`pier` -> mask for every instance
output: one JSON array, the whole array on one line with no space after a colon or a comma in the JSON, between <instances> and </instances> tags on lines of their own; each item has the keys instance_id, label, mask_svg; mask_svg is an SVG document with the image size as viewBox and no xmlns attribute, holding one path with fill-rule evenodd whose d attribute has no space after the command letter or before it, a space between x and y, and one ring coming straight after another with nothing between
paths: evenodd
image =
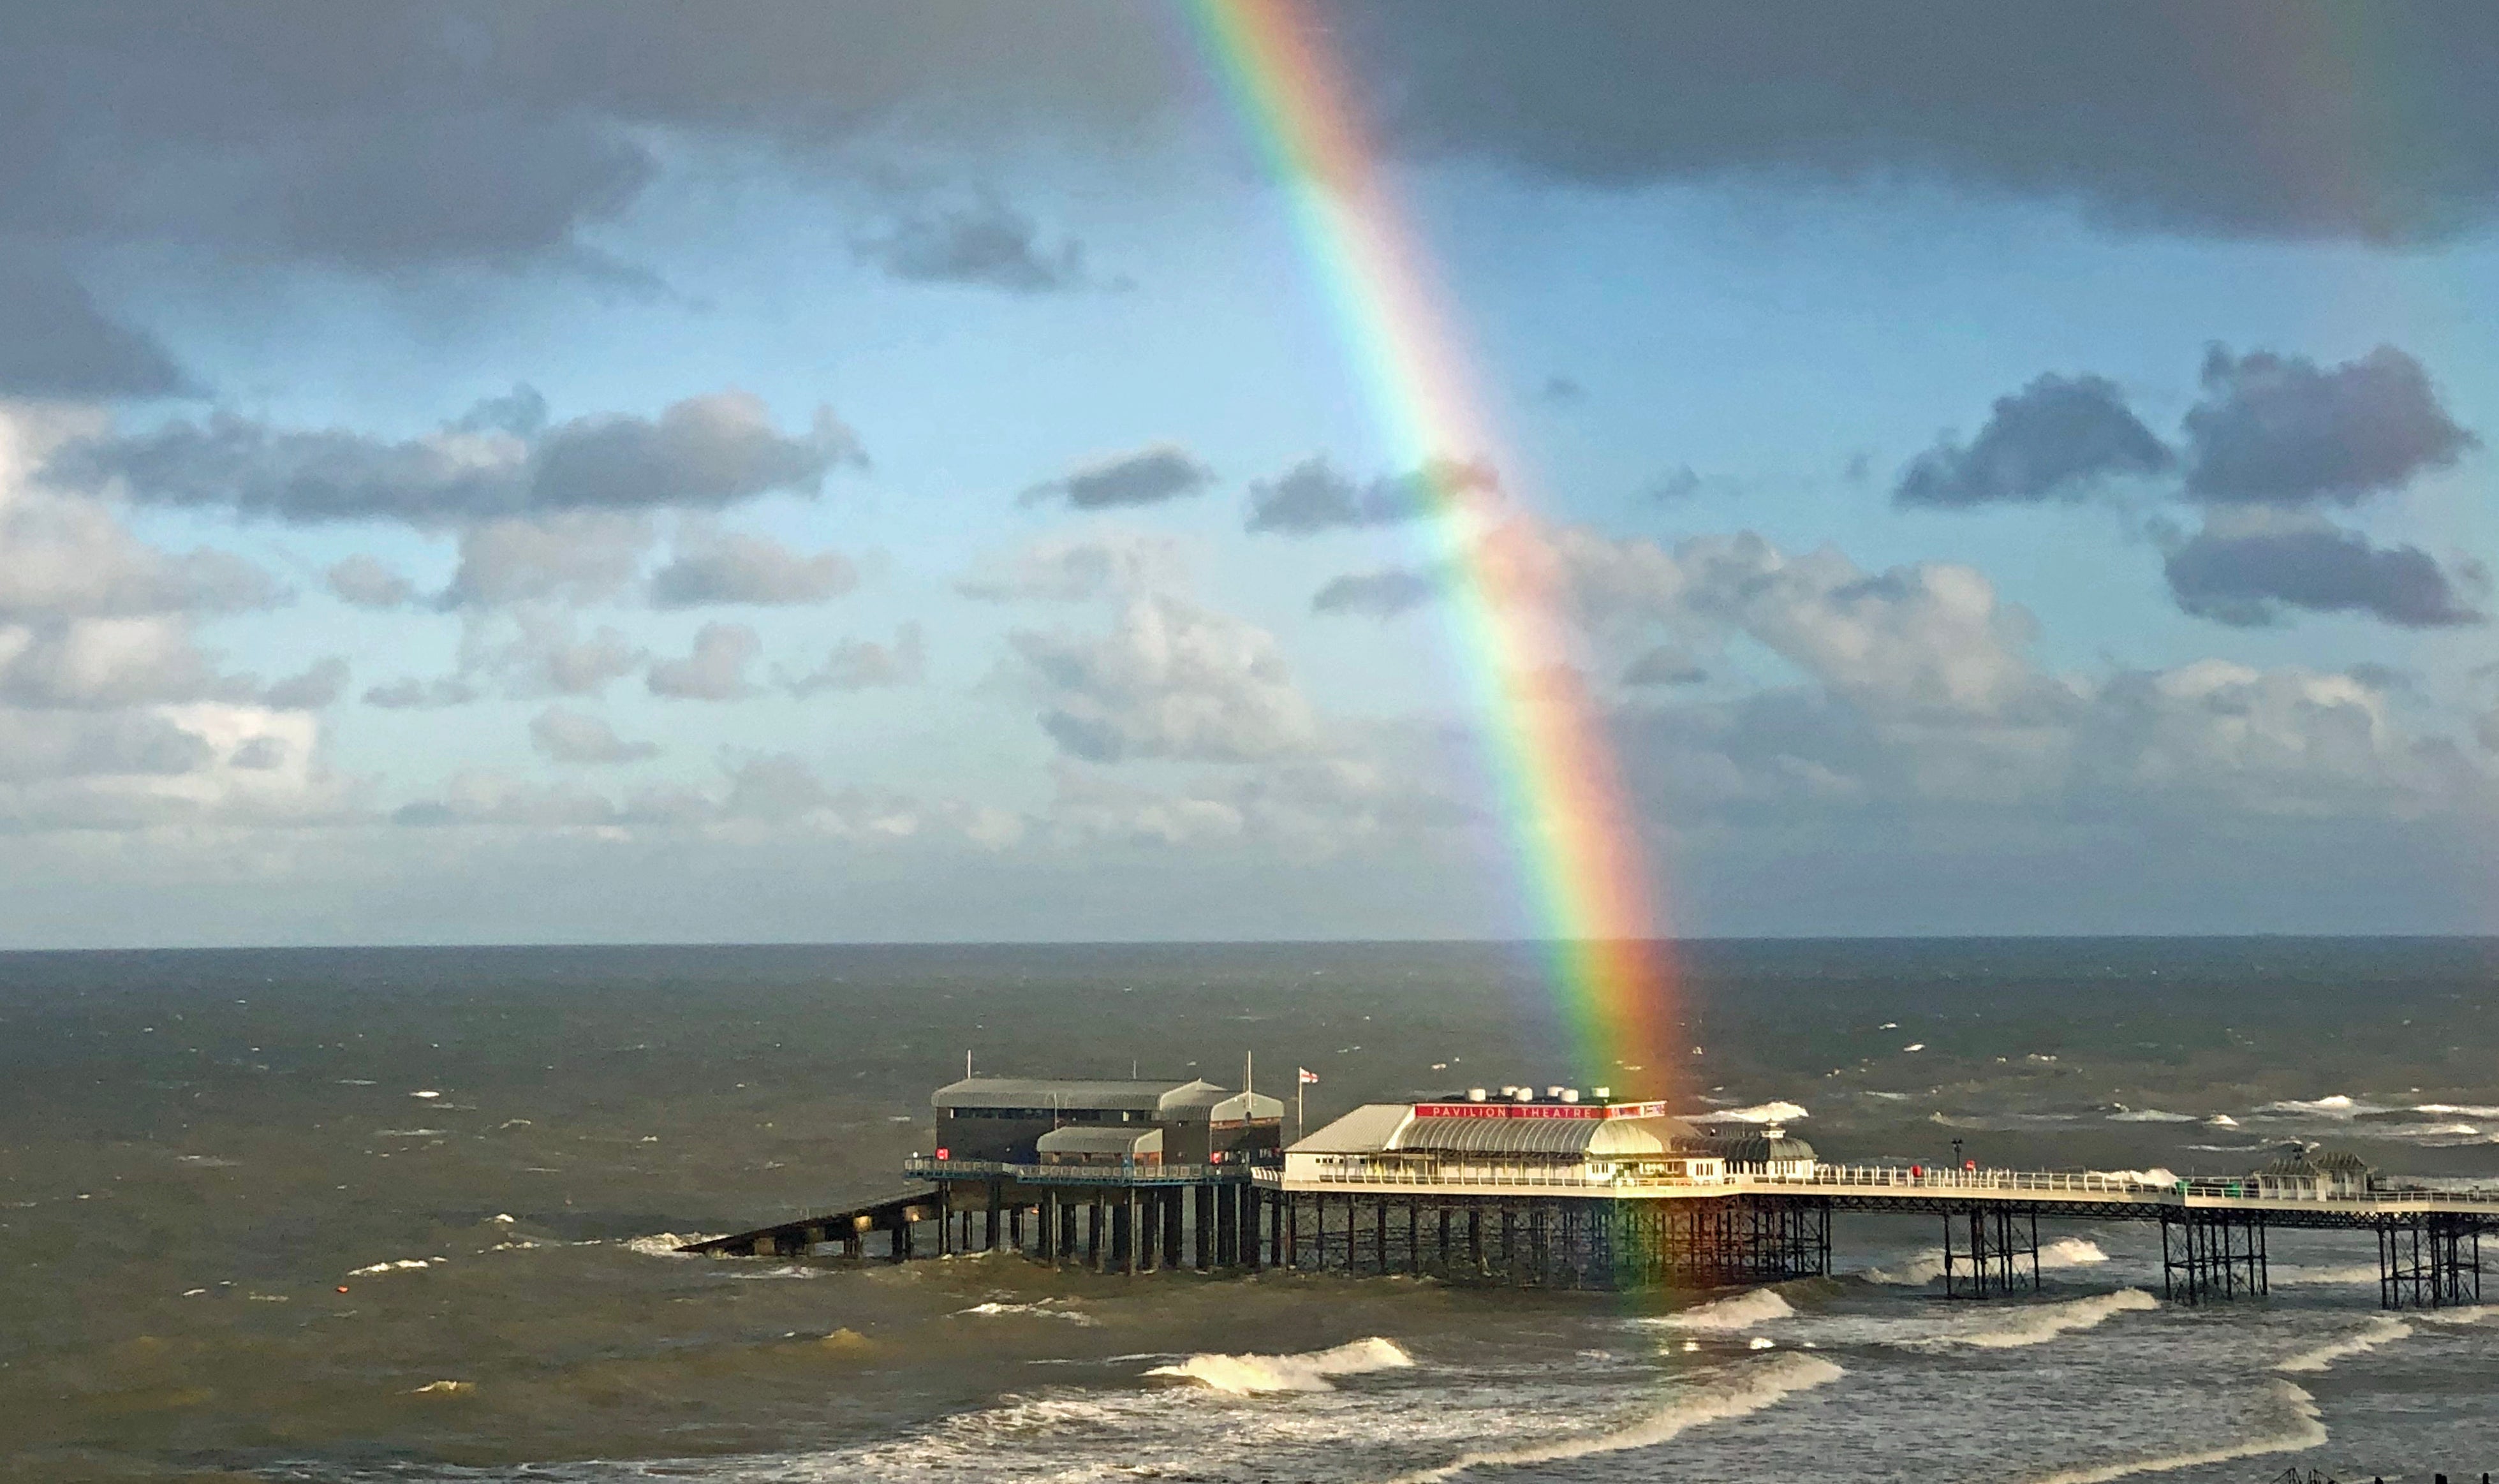
<instances>
[{"instance_id":1,"label":"pier","mask_svg":"<svg viewBox=\"0 0 2499 1484\"><path fill-rule=\"evenodd\" d=\"M2499 1232L2499 1188L2442 1188L2377 1174L2350 1155L2293 1150L2249 1176L2152 1181L2130 1175L1827 1162L1782 1129L1717 1128L1667 1114L1663 1104L1582 1100L1571 1088L1474 1090L1444 1100L1364 1105L1284 1148L1279 1101L1200 1081L1085 1082L968 1078L936 1093L938 1149L905 1162L921 1192L689 1245L716 1255L834 1255L866 1259L1012 1250L1040 1262L1116 1274L1292 1270L1555 1289L1715 1288L1829 1274L1834 1218L1850 1212L1924 1216L1939 1224L1947 1297L1978 1299L2038 1290L2041 1222L2130 1220L2160 1223L2164 1296L2189 1305L2265 1296L2269 1289L2267 1233L2284 1228L2371 1232L2379 1254L2381 1306L2391 1310L2481 1303L2483 1234Z\"/></svg>"}]
</instances>

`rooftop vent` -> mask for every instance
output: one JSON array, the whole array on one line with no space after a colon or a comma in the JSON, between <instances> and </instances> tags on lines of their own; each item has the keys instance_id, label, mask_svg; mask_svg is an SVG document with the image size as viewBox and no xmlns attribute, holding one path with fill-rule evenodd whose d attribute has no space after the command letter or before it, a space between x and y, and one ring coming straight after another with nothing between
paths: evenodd
<instances>
[{"instance_id":1,"label":"rooftop vent","mask_svg":"<svg viewBox=\"0 0 2499 1484\"><path fill-rule=\"evenodd\" d=\"M1602 1102L1610 1100L1610 1094L1611 1090L1609 1086L1600 1085L1591 1089L1593 1098Z\"/></svg>"},{"instance_id":2,"label":"rooftop vent","mask_svg":"<svg viewBox=\"0 0 2499 1484\"><path fill-rule=\"evenodd\" d=\"M1580 1091L1575 1088L1568 1088L1561 1091L1560 1096L1562 1101L1569 1104L1575 1104L1580 1101Z\"/></svg>"},{"instance_id":3,"label":"rooftop vent","mask_svg":"<svg viewBox=\"0 0 2499 1484\"><path fill-rule=\"evenodd\" d=\"M1484 1103L1487 1099L1487 1089L1480 1087L1472 1087L1467 1090L1467 1097L1470 1102L1477 1103Z\"/></svg>"},{"instance_id":4,"label":"rooftop vent","mask_svg":"<svg viewBox=\"0 0 2499 1484\"><path fill-rule=\"evenodd\" d=\"M1559 1083L1546 1087L1546 1097L1554 1099L1560 1099L1565 1089Z\"/></svg>"},{"instance_id":5,"label":"rooftop vent","mask_svg":"<svg viewBox=\"0 0 2499 1484\"><path fill-rule=\"evenodd\" d=\"M1520 1087L1515 1089L1514 1096L1515 1101L1523 1103L1534 1102L1535 1094L1533 1087Z\"/></svg>"}]
</instances>

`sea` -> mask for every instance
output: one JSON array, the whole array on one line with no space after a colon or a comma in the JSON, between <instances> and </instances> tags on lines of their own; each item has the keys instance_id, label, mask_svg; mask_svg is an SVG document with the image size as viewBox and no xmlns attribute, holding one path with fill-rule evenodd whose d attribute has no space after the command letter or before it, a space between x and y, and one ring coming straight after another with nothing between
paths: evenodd
<instances>
[{"instance_id":1,"label":"sea","mask_svg":"<svg viewBox=\"0 0 2499 1484\"><path fill-rule=\"evenodd\" d=\"M12 1481L2028 1481L2471 1480L2499 1468L2499 1237L2488 1244L2492 1307L2383 1313L2369 1234L2275 1232L2269 1298L2189 1307L2162 1301L2158 1225L2052 1222L2040 1294L1947 1300L1929 1220L1839 1214L1832 1275L1741 1292L1534 1293L1319 1274L1092 1275L997 1254L889 1264L676 1256L680 1242L900 1192L899 1162L931 1145L929 1091L960 1074L1243 1076L1321 1122L1365 1100L1508 1082L1672 1085L1690 1106L1780 1118L1829 1159L2242 1174L2290 1141L2320 1142L2410 1178L2499 1181L2499 941L2261 939L1688 942L1671 1065L1590 1065L1573 1046L1535 946L1425 944L295 950L0 954L0 1478Z\"/></svg>"}]
</instances>

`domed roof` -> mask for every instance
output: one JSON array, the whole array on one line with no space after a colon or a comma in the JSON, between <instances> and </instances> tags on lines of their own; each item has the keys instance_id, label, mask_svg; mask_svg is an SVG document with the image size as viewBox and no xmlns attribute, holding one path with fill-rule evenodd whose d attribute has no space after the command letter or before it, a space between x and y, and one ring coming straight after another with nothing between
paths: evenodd
<instances>
[{"instance_id":1,"label":"domed roof","mask_svg":"<svg viewBox=\"0 0 2499 1484\"><path fill-rule=\"evenodd\" d=\"M1764 1131L1715 1135L1699 1142L1704 1152L1716 1154L1732 1164L1765 1164L1772 1162L1812 1161L1817 1157L1812 1145L1804 1140L1778 1132Z\"/></svg>"}]
</instances>

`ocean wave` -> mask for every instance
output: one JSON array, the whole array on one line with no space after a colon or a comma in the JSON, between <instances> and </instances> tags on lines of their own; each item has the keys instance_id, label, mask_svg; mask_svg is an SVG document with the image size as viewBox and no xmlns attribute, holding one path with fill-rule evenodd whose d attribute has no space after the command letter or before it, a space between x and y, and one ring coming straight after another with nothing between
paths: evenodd
<instances>
[{"instance_id":1,"label":"ocean wave","mask_svg":"<svg viewBox=\"0 0 2499 1484\"><path fill-rule=\"evenodd\" d=\"M2032 1484L2101 1484L2139 1473L2161 1472L2270 1454L2297 1451L2324 1445L2329 1439L2313 1397L2289 1381L2273 1381L2274 1429L2244 1440L2213 1448L2167 1455L2157 1455L2110 1465L2059 1471L2036 1479Z\"/></svg>"},{"instance_id":2,"label":"ocean wave","mask_svg":"<svg viewBox=\"0 0 2499 1484\"><path fill-rule=\"evenodd\" d=\"M1789 1353L1750 1367L1678 1399L1629 1425L1607 1433L1538 1443L1512 1449L1467 1453L1447 1464L1401 1475L1393 1484L1433 1484L1477 1468L1539 1465L1659 1445L1699 1425L1744 1416L1770 1407L1790 1396L1839 1380L1846 1372L1839 1367L1819 1357Z\"/></svg>"},{"instance_id":3,"label":"ocean wave","mask_svg":"<svg viewBox=\"0 0 2499 1484\"><path fill-rule=\"evenodd\" d=\"M2142 1170L2095 1170L2088 1173L2100 1178L2142 1186L2165 1187L2173 1185L2179 1178L2167 1168L2156 1167Z\"/></svg>"},{"instance_id":4,"label":"ocean wave","mask_svg":"<svg viewBox=\"0 0 2499 1484\"><path fill-rule=\"evenodd\" d=\"M2347 1131L2342 1137L2360 1140L2401 1142L2420 1142L2438 1139L2479 1137L2483 1132L2477 1125L2459 1122L2357 1125Z\"/></svg>"},{"instance_id":5,"label":"ocean wave","mask_svg":"<svg viewBox=\"0 0 2499 1484\"><path fill-rule=\"evenodd\" d=\"M727 1234L684 1233L662 1232L627 1240L619 1244L624 1248L642 1255L660 1257L687 1257L695 1255L678 1251L679 1247L715 1240Z\"/></svg>"},{"instance_id":6,"label":"ocean wave","mask_svg":"<svg viewBox=\"0 0 2499 1484\"><path fill-rule=\"evenodd\" d=\"M2499 1106L2438 1104L2415 1105L2410 1111L2418 1113L2484 1118L2499 1118Z\"/></svg>"},{"instance_id":7,"label":"ocean wave","mask_svg":"<svg viewBox=\"0 0 2499 1484\"><path fill-rule=\"evenodd\" d=\"M958 1315L968 1315L989 1317L1011 1316L1036 1317L1059 1320L1083 1326L1095 1326L1099 1321L1091 1315L1055 1306L1049 1300L1034 1303L985 1302L955 1312Z\"/></svg>"},{"instance_id":8,"label":"ocean wave","mask_svg":"<svg viewBox=\"0 0 2499 1484\"><path fill-rule=\"evenodd\" d=\"M2284 1373L2321 1372L2338 1360L2363 1353L2414 1334L2410 1325L2388 1318L2376 1318L2359 1330L2301 1352L2271 1368Z\"/></svg>"},{"instance_id":9,"label":"ocean wave","mask_svg":"<svg viewBox=\"0 0 2499 1484\"><path fill-rule=\"evenodd\" d=\"M2356 1117L2397 1112L2397 1109L2365 1103L2344 1094L2332 1094L2312 1100L2284 1099L2265 1104L2254 1111L2259 1114L2319 1116L2338 1121L2346 1121Z\"/></svg>"},{"instance_id":10,"label":"ocean wave","mask_svg":"<svg viewBox=\"0 0 2499 1484\"><path fill-rule=\"evenodd\" d=\"M1145 1374L1188 1379L1223 1393L1242 1395L1282 1392L1326 1392L1335 1390L1329 1378L1412 1367L1412 1358L1393 1341L1376 1336L1323 1350L1299 1354L1271 1355L1200 1353L1177 1364L1155 1367Z\"/></svg>"},{"instance_id":11,"label":"ocean wave","mask_svg":"<svg viewBox=\"0 0 2499 1484\"><path fill-rule=\"evenodd\" d=\"M1941 1276L1945 1268L1941 1249L1927 1249L1894 1269L1868 1268L1859 1275L1869 1281L1898 1286L1921 1286ZM2064 1238L2042 1245L2039 1251L2040 1269L2082 1267L2109 1262L2109 1255L2090 1239Z\"/></svg>"},{"instance_id":12,"label":"ocean wave","mask_svg":"<svg viewBox=\"0 0 2499 1484\"><path fill-rule=\"evenodd\" d=\"M2131 1110L2119 1105L2119 1111L2108 1114L2108 1121L2158 1123L2191 1123L2203 1121L2198 1115L2172 1113L2156 1109Z\"/></svg>"},{"instance_id":13,"label":"ocean wave","mask_svg":"<svg viewBox=\"0 0 2499 1484\"><path fill-rule=\"evenodd\" d=\"M2269 1265L2268 1279L2270 1284L2310 1285L2377 1283L2382 1275L2377 1265L2333 1265L2310 1268L2293 1265Z\"/></svg>"},{"instance_id":14,"label":"ocean wave","mask_svg":"<svg viewBox=\"0 0 2499 1484\"><path fill-rule=\"evenodd\" d=\"M386 1260L349 1271L347 1276L371 1276L403 1270L421 1271L434 1266L442 1264L448 1260L438 1256L426 1259Z\"/></svg>"},{"instance_id":15,"label":"ocean wave","mask_svg":"<svg viewBox=\"0 0 2499 1484\"><path fill-rule=\"evenodd\" d=\"M1906 1348L1934 1349L1959 1346L1992 1349L2019 1348L2047 1342L2068 1333L2094 1327L2123 1312L2158 1309L2159 1302L2141 1289L2127 1288L2105 1294L2021 1308L2005 1315L2009 1322L1991 1328L1933 1336L1906 1342Z\"/></svg>"},{"instance_id":16,"label":"ocean wave","mask_svg":"<svg viewBox=\"0 0 2499 1484\"><path fill-rule=\"evenodd\" d=\"M2499 1315L2499 1306L2465 1306L2457 1307L2418 1311L2413 1317L2419 1321L2444 1326L2457 1326L2475 1324Z\"/></svg>"},{"instance_id":17,"label":"ocean wave","mask_svg":"<svg viewBox=\"0 0 2499 1484\"><path fill-rule=\"evenodd\" d=\"M1769 1289L1758 1289L1657 1317L1653 1322L1668 1328L1713 1331L1736 1330L1791 1316L1797 1311L1780 1294Z\"/></svg>"},{"instance_id":18,"label":"ocean wave","mask_svg":"<svg viewBox=\"0 0 2499 1484\"><path fill-rule=\"evenodd\" d=\"M1686 1120L1695 1122L1729 1121L1771 1125L1795 1122L1810 1117L1808 1110L1786 1100L1769 1102L1739 1108L1711 1110L1704 1113L1684 1115Z\"/></svg>"}]
</instances>

